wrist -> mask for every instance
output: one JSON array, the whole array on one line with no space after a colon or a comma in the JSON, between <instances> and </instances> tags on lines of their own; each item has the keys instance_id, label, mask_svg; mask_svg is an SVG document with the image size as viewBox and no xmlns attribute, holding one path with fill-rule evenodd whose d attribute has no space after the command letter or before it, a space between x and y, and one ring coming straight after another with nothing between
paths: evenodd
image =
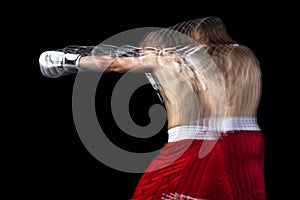
<instances>
[{"instance_id":1,"label":"wrist","mask_svg":"<svg viewBox=\"0 0 300 200\"><path fill-rule=\"evenodd\" d=\"M70 68L68 67L73 68L75 68L79 70L80 68L79 62L81 57L81 55L80 54L76 54L66 53L64 56L64 60L63 67Z\"/></svg>"}]
</instances>

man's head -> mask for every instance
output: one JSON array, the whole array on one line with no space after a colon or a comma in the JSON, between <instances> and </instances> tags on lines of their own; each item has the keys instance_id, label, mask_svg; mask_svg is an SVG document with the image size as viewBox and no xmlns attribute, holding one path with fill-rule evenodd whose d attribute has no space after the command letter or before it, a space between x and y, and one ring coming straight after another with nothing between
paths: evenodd
<instances>
[{"instance_id":1,"label":"man's head","mask_svg":"<svg viewBox=\"0 0 300 200\"><path fill-rule=\"evenodd\" d=\"M170 29L175 30L187 35L193 39L199 44L203 45L216 44L232 44L236 42L227 34L227 32L225 26L223 22L220 18L214 16L210 16L210 17L201 18L184 22L182 23L177 24Z\"/></svg>"}]
</instances>

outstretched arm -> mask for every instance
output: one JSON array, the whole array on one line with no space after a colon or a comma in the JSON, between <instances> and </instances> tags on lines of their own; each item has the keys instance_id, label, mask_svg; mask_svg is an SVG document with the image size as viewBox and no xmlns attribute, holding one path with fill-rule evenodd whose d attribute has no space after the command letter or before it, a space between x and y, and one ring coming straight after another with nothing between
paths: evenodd
<instances>
[{"instance_id":1,"label":"outstretched arm","mask_svg":"<svg viewBox=\"0 0 300 200\"><path fill-rule=\"evenodd\" d=\"M138 72L142 73L152 71L154 67L161 65L168 65L173 62L180 60L179 57L169 52L163 52L166 54L162 54L160 49L152 48L146 48L139 51L138 56L134 55L128 55L119 57L114 55L115 54L110 55L111 52L106 53L100 52L104 55L83 55L77 52L55 51L46 51L41 54L39 60L40 67L42 74L47 77L56 78L65 75L82 71L111 72L115 72L124 73L128 71L134 72Z\"/></svg>"},{"instance_id":2,"label":"outstretched arm","mask_svg":"<svg viewBox=\"0 0 300 200\"><path fill-rule=\"evenodd\" d=\"M145 69L142 69L144 65L143 60L145 59L141 57L131 57L115 58L108 56L85 56L80 58L79 65L80 69L85 70L90 70L100 72L115 72L124 73L131 70L136 71L145 71Z\"/></svg>"},{"instance_id":3,"label":"outstretched arm","mask_svg":"<svg viewBox=\"0 0 300 200\"><path fill-rule=\"evenodd\" d=\"M145 66L144 57L125 57L117 58L110 56L82 56L78 54L66 53L58 51L44 51L40 56L39 61L40 69L43 75L47 77L54 78L73 73L77 73L79 71L85 71L108 72L117 72L124 73L130 70L137 72L146 72L149 68ZM149 62L150 58L148 56L147 61Z\"/></svg>"}]
</instances>

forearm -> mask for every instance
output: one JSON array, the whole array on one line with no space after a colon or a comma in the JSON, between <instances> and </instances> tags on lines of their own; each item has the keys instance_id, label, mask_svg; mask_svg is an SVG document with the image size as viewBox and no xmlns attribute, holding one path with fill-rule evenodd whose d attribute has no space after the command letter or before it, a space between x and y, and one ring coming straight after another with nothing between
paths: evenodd
<instances>
[{"instance_id":1,"label":"forearm","mask_svg":"<svg viewBox=\"0 0 300 200\"><path fill-rule=\"evenodd\" d=\"M110 66L111 66L115 59L109 56L82 56L79 61L79 65L80 69L85 70L89 70L98 72L102 72L107 71Z\"/></svg>"},{"instance_id":2,"label":"forearm","mask_svg":"<svg viewBox=\"0 0 300 200\"><path fill-rule=\"evenodd\" d=\"M140 71L140 69L144 67L143 61L144 59L140 57L131 57L115 58L108 56L83 56L82 58L81 56L79 63L79 67L83 70L89 70L99 72L116 72L123 73L131 70L135 71Z\"/></svg>"}]
</instances>

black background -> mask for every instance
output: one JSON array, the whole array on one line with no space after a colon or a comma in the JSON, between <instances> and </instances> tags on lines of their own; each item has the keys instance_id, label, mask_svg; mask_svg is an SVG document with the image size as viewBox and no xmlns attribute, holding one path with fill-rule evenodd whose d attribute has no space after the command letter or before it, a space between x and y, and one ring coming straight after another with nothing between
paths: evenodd
<instances>
[{"instance_id":1,"label":"black background","mask_svg":"<svg viewBox=\"0 0 300 200\"><path fill-rule=\"evenodd\" d=\"M260 4L248 3L242 3L234 5L205 5L201 2L197 3L183 3L170 6L163 6L158 3L142 2L134 7L131 2L92 3L94 2L71 3L62 7L61 2L51 2L51 4L37 4L35 9L29 8L18 12L18 20L12 23L15 41L13 62L19 63L18 70L14 69L14 79L19 80L8 93L14 106L9 116L11 135L17 143L12 143L18 147L16 152L9 156L8 168L12 171L7 172L8 178L6 184L13 191L8 194L12 196L19 195L35 199L54 198L65 198L69 199L79 197L86 199L129 199L141 174L128 173L117 171L106 166L94 158L86 149L77 134L72 115L72 93L75 75L66 76L56 79L48 79L39 72L38 58L43 51L56 49L70 45L96 45L111 36L129 29L141 27L167 27L183 21L214 15L220 17L226 25L228 32L238 43L243 44L251 48L260 61L262 70L263 90L261 102L258 113L258 120L265 136L265 172L267 199L290 199L297 186L291 183L296 177L296 146L292 143L293 139L289 129L291 122L289 115L294 98L289 89L296 80L291 78L292 73L289 67L291 55L288 46L291 36L290 31L295 24L291 21L292 17L286 15L279 17L282 11L289 12L285 5L272 5L267 9ZM153 139L144 141L128 139L116 126L110 115L110 96L113 86L121 75L115 73L103 75L96 98L96 107L99 114L99 120L107 130L109 137L118 145L123 148L131 148L137 151L145 151L158 148L162 145L166 138L164 134L159 135ZM131 107L131 112L135 120L142 125L148 123L147 110L153 103L159 103L150 86L144 86L133 96ZM10 84L16 81L10 79Z\"/></svg>"}]
</instances>

